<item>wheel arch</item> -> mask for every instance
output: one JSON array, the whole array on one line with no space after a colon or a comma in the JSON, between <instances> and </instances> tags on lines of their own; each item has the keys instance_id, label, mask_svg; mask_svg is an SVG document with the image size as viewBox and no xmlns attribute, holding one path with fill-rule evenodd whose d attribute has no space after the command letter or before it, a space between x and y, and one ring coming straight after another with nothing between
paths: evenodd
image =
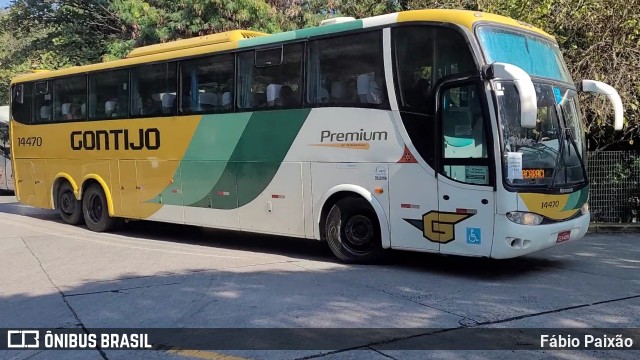
<instances>
[{"instance_id":1,"label":"wheel arch","mask_svg":"<svg viewBox=\"0 0 640 360\"><path fill-rule=\"evenodd\" d=\"M360 186L351 184L341 184L333 187L326 191L320 201L321 206L315 224L315 233L318 239L324 239L324 225L327 216L332 206L341 199L348 197L359 197L367 200L376 214L380 227L381 242L382 248L390 248L390 231L389 222L383 207L375 196L366 189Z\"/></svg>"},{"instance_id":2,"label":"wheel arch","mask_svg":"<svg viewBox=\"0 0 640 360\"><path fill-rule=\"evenodd\" d=\"M84 192L90 185L95 184L99 185L102 189L105 195L107 203L109 216L114 216L114 211L113 200L111 192L109 187L104 179L98 175L94 174L87 174L83 179L82 187L80 195L83 196Z\"/></svg>"},{"instance_id":3,"label":"wheel arch","mask_svg":"<svg viewBox=\"0 0 640 360\"><path fill-rule=\"evenodd\" d=\"M57 196L58 190L61 184L65 182L65 181L70 184L74 192L74 195L78 201L81 199L80 189L77 184L72 177L68 173L60 172L55 175L51 190L51 196L50 200L53 209L57 209Z\"/></svg>"}]
</instances>

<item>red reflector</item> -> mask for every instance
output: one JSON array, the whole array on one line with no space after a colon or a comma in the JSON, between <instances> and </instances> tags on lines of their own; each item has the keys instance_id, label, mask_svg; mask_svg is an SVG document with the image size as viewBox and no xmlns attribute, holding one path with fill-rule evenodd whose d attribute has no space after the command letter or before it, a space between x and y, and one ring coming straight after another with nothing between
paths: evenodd
<instances>
[{"instance_id":1,"label":"red reflector","mask_svg":"<svg viewBox=\"0 0 640 360\"><path fill-rule=\"evenodd\" d=\"M401 204L401 208L410 208L419 209L420 207L420 205L414 204L409 204L403 203L405 204Z\"/></svg>"},{"instance_id":2,"label":"red reflector","mask_svg":"<svg viewBox=\"0 0 640 360\"><path fill-rule=\"evenodd\" d=\"M406 145L402 156L397 162L398 163L417 163L417 161Z\"/></svg>"},{"instance_id":3,"label":"red reflector","mask_svg":"<svg viewBox=\"0 0 640 360\"><path fill-rule=\"evenodd\" d=\"M272 198L277 198L275 199L279 198L283 199L286 197L283 195L272 194Z\"/></svg>"},{"instance_id":4,"label":"red reflector","mask_svg":"<svg viewBox=\"0 0 640 360\"><path fill-rule=\"evenodd\" d=\"M216 194L219 196L229 196L230 194L229 192L223 191L218 191Z\"/></svg>"},{"instance_id":5,"label":"red reflector","mask_svg":"<svg viewBox=\"0 0 640 360\"><path fill-rule=\"evenodd\" d=\"M461 214L475 214L477 213L477 209L471 209L457 208L456 211L456 213Z\"/></svg>"}]
</instances>

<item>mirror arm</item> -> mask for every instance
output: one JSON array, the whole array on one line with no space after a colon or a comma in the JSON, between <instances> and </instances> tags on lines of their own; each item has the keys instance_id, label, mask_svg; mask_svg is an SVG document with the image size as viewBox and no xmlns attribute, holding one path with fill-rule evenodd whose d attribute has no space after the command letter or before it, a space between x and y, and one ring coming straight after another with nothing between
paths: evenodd
<instances>
[{"instance_id":1,"label":"mirror arm","mask_svg":"<svg viewBox=\"0 0 640 360\"><path fill-rule=\"evenodd\" d=\"M605 83L593 80L583 80L582 82L578 83L576 87L581 91L604 95L612 103L614 110L614 130L622 130L623 126L623 119L624 113L622 101L618 92L611 86Z\"/></svg>"}]
</instances>

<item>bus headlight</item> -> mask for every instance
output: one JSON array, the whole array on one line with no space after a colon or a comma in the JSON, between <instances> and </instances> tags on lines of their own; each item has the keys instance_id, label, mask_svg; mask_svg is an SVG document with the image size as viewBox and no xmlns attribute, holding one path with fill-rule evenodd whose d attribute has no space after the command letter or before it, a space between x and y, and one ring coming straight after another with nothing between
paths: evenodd
<instances>
[{"instance_id":1,"label":"bus headlight","mask_svg":"<svg viewBox=\"0 0 640 360\"><path fill-rule=\"evenodd\" d=\"M525 225L538 225L543 221L543 217L537 214L526 212L507 212L506 215L509 220L515 223Z\"/></svg>"},{"instance_id":2,"label":"bus headlight","mask_svg":"<svg viewBox=\"0 0 640 360\"><path fill-rule=\"evenodd\" d=\"M581 207L580 211L581 209L581 214L584 215L588 213L589 213L589 207L588 203L586 203Z\"/></svg>"}]
</instances>

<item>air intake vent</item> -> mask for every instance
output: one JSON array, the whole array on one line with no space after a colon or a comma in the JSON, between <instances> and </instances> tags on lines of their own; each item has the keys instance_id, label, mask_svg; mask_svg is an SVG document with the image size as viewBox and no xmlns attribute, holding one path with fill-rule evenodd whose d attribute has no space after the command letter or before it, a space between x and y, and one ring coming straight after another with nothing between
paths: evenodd
<instances>
[{"instance_id":1,"label":"air intake vent","mask_svg":"<svg viewBox=\"0 0 640 360\"><path fill-rule=\"evenodd\" d=\"M194 48L202 46L232 42L247 38L251 38L268 35L268 34L260 32L245 30L235 30L232 31L186 39L142 47L132 50L127 56L127 58L132 58L180 50Z\"/></svg>"}]
</instances>

